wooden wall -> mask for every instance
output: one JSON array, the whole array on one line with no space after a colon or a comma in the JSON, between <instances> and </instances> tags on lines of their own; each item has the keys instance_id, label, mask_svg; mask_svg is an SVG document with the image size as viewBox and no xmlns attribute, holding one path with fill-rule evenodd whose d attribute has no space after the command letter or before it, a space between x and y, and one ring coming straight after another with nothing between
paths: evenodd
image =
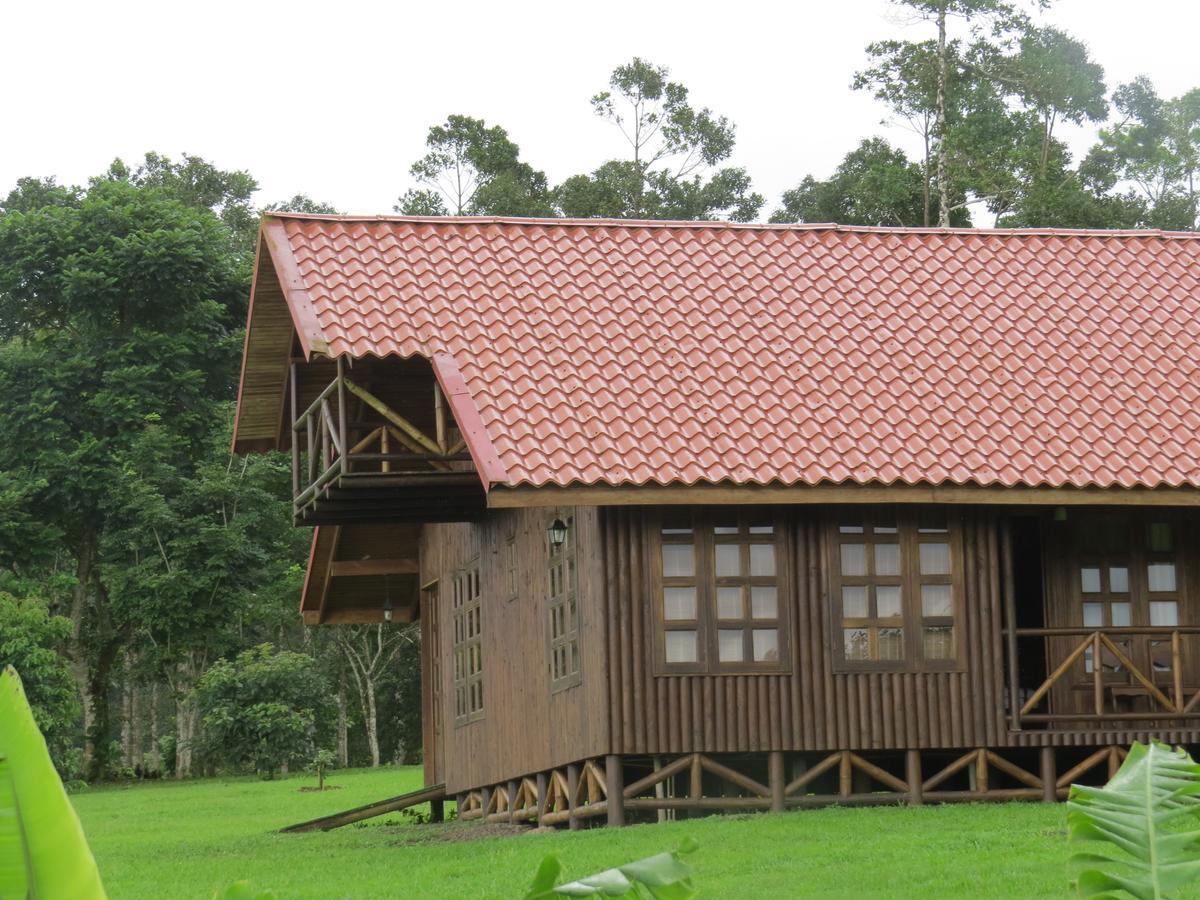
<instances>
[{"instance_id":1,"label":"wooden wall","mask_svg":"<svg viewBox=\"0 0 1200 900\"><path fill-rule=\"evenodd\" d=\"M427 737L434 732L432 716L439 720L440 745L426 764L426 781L445 781L450 792L504 780L606 752L609 742L607 709L607 667L602 614L604 603L598 515L594 508L574 509L578 570L578 600L582 682L551 695L548 648L546 527L557 511L542 509L495 512L479 523L424 526L421 543L421 585L437 580L437 590L425 592L424 604L435 604L438 627L436 650L440 658L440 709L433 709L427 699L425 727ZM454 722L451 584L454 573L477 557L481 560L484 714L481 720L458 726ZM514 600L507 597L503 549L509 535L516 533L519 593Z\"/></svg>"},{"instance_id":2,"label":"wooden wall","mask_svg":"<svg viewBox=\"0 0 1200 900\"><path fill-rule=\"evenodd\" d=\"M647 511L637 508L603 508L600 513L607 590L604 614L608 623L610 726L614 753L734 752L772 750L844 750L998 746L1004 743L999 539L996 516L985 510L965 509L962 522L965 587L965 621L960 624L968 661L964 672L834 674L828 583L828 556L822 510L796 507L788 519L789 584L781 584L781 601L791 605L792 666L789 674L703 675L654 675L651 609L657 593L651 583L649 558L654 546L647 531Z\"/></svg>"}]
</instances>

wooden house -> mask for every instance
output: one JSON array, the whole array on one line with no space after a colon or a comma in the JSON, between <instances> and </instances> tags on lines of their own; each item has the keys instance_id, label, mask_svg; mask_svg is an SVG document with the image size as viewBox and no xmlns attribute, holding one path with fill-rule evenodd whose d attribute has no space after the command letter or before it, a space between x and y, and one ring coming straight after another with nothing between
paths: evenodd
<instances>
[{"instance_id":1,"label":"wooden house","mask_svg":"<svg viewBox=\"0 0 1200 900\"><path fill-rule=\"evenodd\" d=\"M444 784L465 817L560 824L670 817L682 811L1016 797L1056 799L1072 781L1107 778L1134 739L1197 743L1200 723L1200 236L1151 232L917 230L706 223L317 217L271 213L262 222L234 440L237 451L291 450L297 525L316 525L301 611L310 624L421 620L426 783Z\"/></svg>"}]
</instances>

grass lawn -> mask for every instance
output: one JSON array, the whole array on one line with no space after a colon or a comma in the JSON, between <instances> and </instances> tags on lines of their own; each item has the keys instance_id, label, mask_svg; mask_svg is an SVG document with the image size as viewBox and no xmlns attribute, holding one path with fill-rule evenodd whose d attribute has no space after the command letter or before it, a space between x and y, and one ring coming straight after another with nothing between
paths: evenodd
<instances>
[{"instance_id":1,"label":"grass lawn","mask_svg":"<svg viewBox=\"0 0 1200 900\"><path fill-rule=\"evenodd\" d=\"M257 889L273 889L280 898L520 897L544 853L557 852L570 875L578 876L674 847L685 836L695 837L701 849L690 858L703 897L1068 897L1064 805L1020 804L801 811L778 815L728 816L609 830L446 840L445 827L461 831L473 825L420 826L395 816L326 833L287 835L274 833L279 827L411 790L421 785L419 768L337 771L330 781L342 789L323 793L300 793L310 776L271 781L236 779L100 788L73 797L113 900L205 898L230 881L248 878Z\"/></svg>"}]
</instances>

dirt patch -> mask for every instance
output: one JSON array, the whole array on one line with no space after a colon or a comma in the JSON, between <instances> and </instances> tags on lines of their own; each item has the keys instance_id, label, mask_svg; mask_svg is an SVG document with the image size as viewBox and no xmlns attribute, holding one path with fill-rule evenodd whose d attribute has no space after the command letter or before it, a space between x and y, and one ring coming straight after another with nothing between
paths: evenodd
<instances>
[{"instance_id":1,"label":"dirt patch","mask_svg":"<svg viewBox=\"0 0 1200 900\"><path fill-rule=\"evenodd\" d=\"M323 788L312 786L304 786L299 788L298 791L302 793L307 793L340 790L342 786L336 785L327 785Z\"/></svg>"},{"instance_id":2,"label":"dirt patch","mask_svg":"<svg viewBox=\"0 0 1200 900\"><path fill-rule=\"evenodd\" d=\"M531 833L532 829L528 826L503 823L484 823L451 821L443 824L428 824L412 825L395 829L398 840L391 843L397 846L431 843L473 841L483 839L509 837Z\"/></svg>"}]
</instances>

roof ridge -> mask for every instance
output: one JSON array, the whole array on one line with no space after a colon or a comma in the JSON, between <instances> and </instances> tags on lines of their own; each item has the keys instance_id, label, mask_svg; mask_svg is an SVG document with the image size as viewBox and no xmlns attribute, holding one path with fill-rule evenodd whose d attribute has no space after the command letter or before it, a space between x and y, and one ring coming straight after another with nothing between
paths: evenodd
<instances>
[{"instance_id":1,"label":"roof ridge","mask_svg":"<svg viewBox=\"0 0 1200 900\"><path fill-rule=\"evenodd\" d=\"M797 231L830 231L846 233L906 234L923 235L1023 237L1035 236L1150 237L1191 240L1200 239L1200 232L1175 231L1159 229L1117 229L1040 227L1020 228L994 228L918 226L869 226L832 223L772 223L754 222L742 223L717 220L697 220L515 217L495 216L411 216L382 214L362 215L267 211L262 214L263 221L271 218L337 222L372 222L406 224L453 225L498 225L646 229Z\"/></svg>"}]
</instances>

